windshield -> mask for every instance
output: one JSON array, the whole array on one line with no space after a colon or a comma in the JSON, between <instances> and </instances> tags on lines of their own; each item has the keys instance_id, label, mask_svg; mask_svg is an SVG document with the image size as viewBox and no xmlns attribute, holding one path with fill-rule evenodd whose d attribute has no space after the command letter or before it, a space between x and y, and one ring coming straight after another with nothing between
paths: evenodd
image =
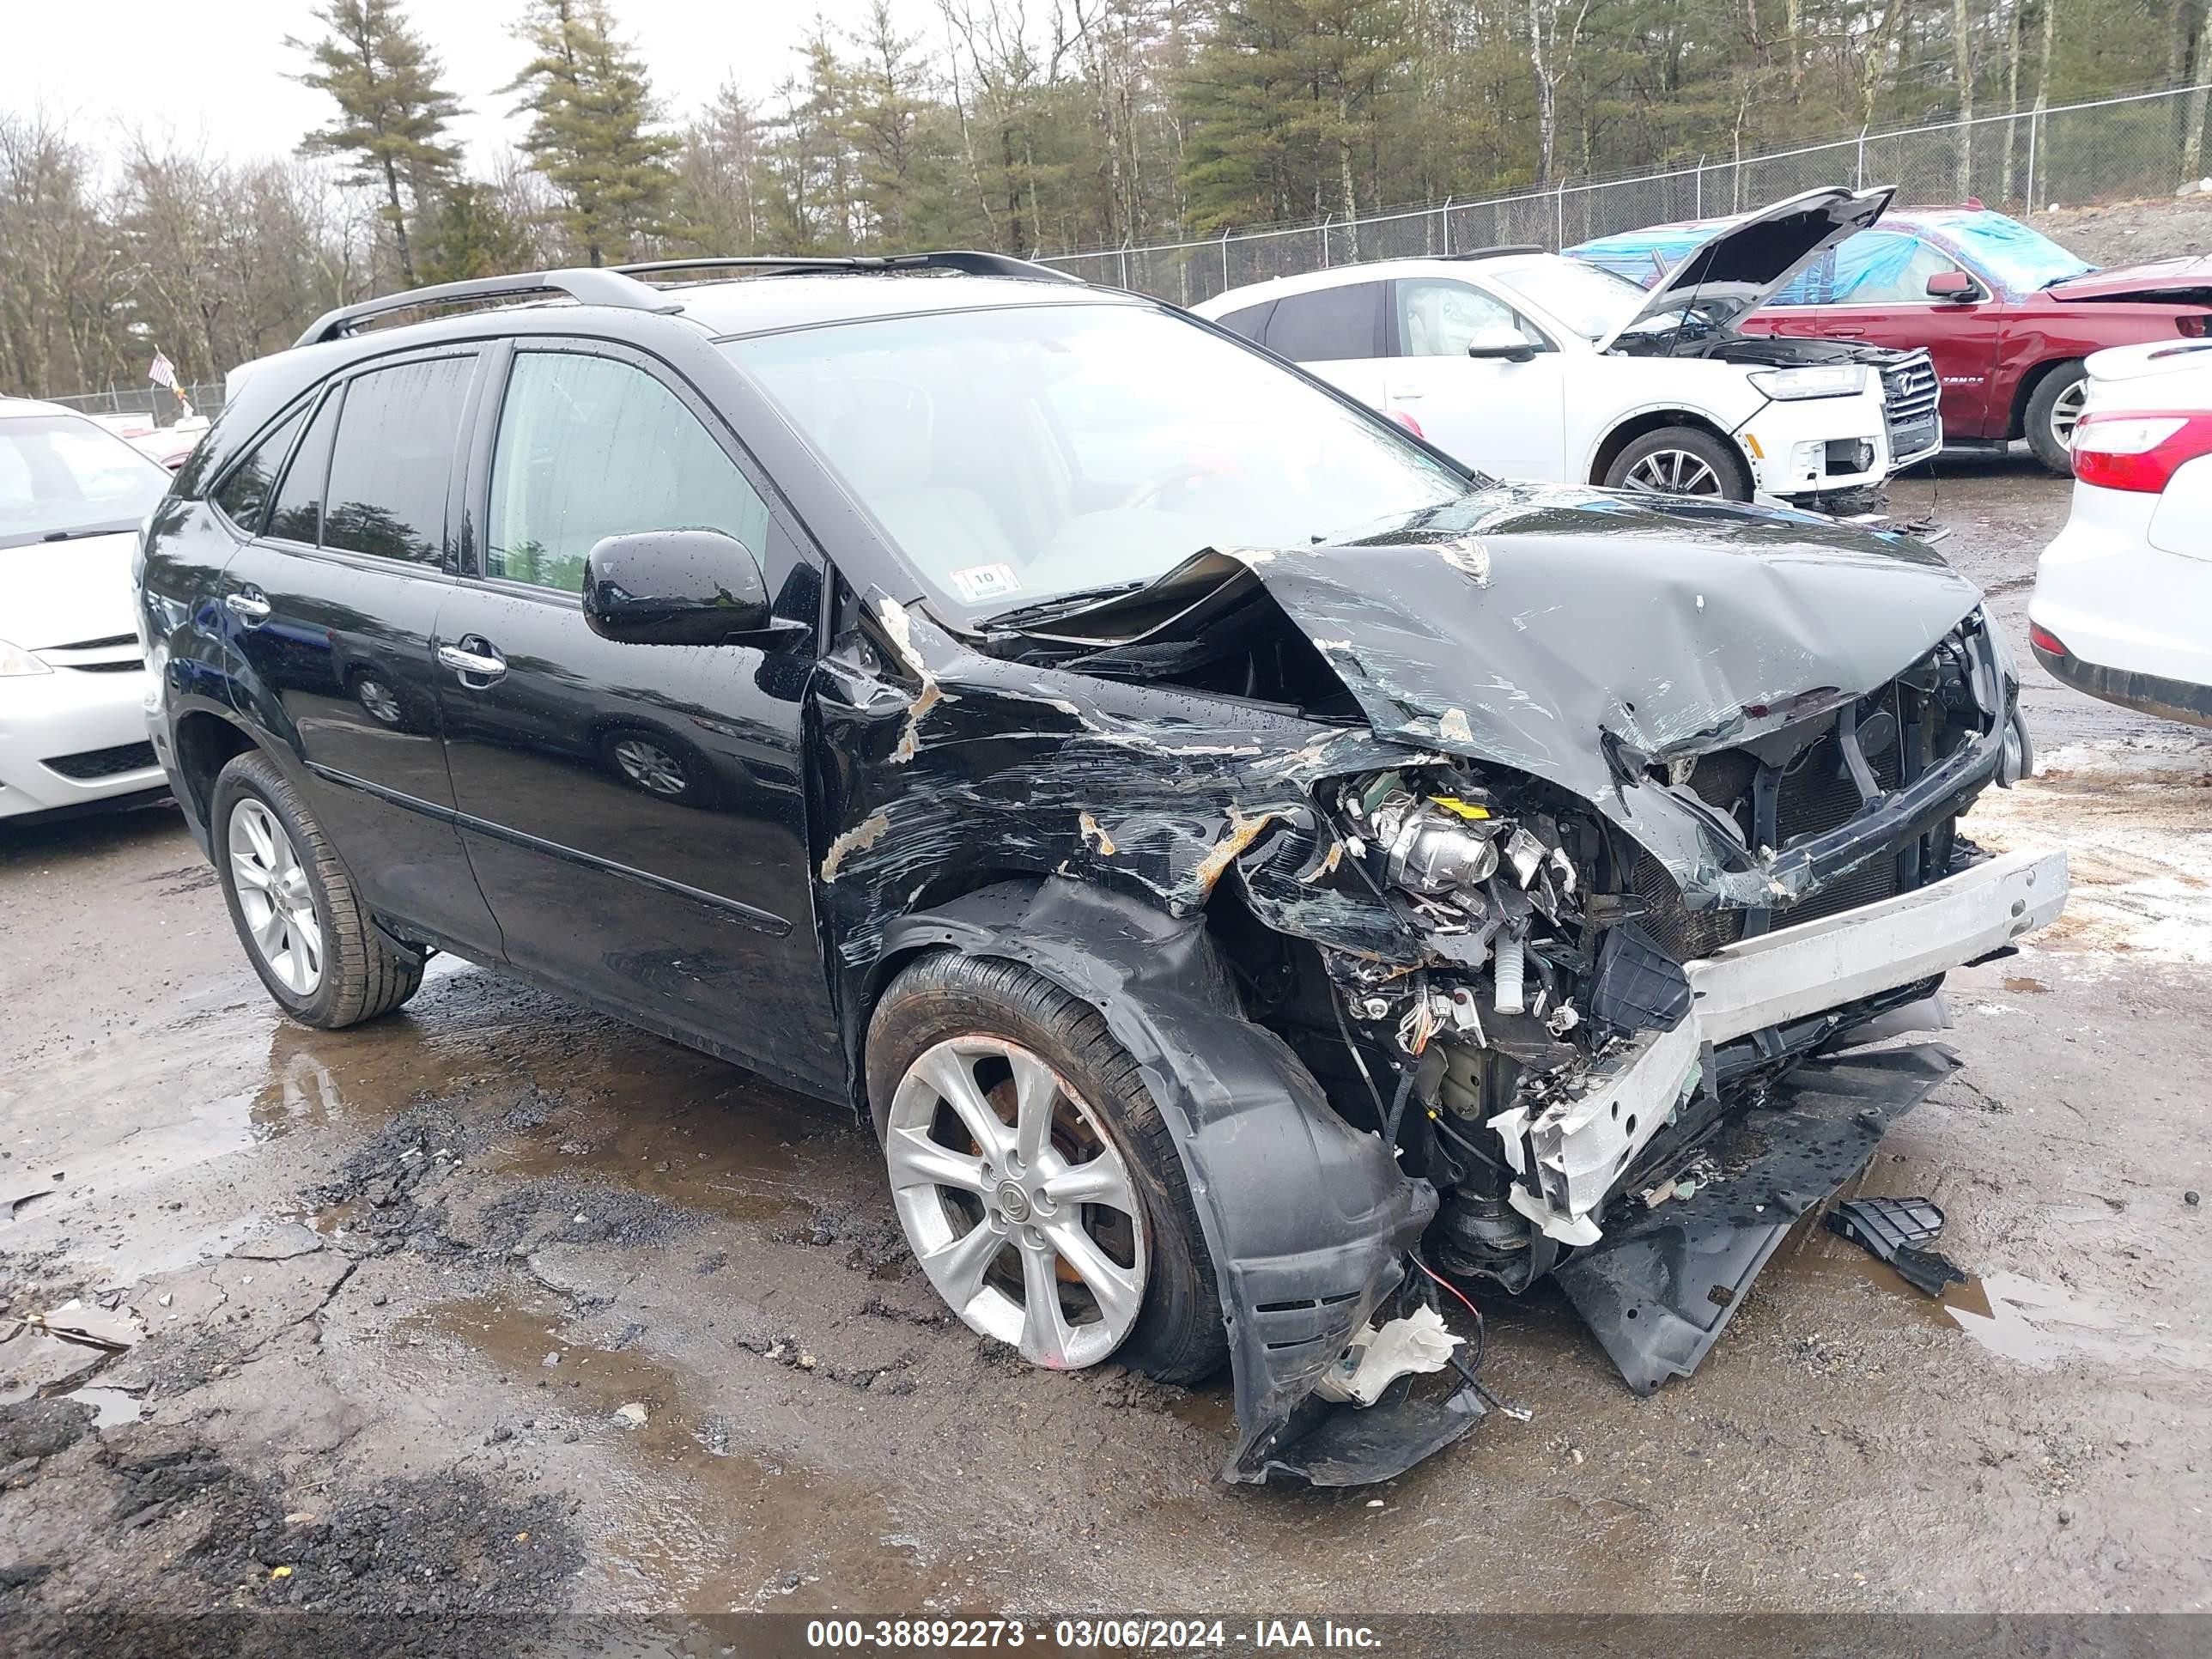
<instances>
[{"instance_id":1,"label":"windshield","mask_svg":"<svg viewBox=\"0 0 2212 1659\"><path fill-rule=\"evenodd\" d=\"M69 415L34 415L0 418L0 548L64 538L69 534L133 529L158 502L170 484L169 474L132 447L88 419Z\"/></svg>"},{"instance_id":2,"label":"windshield","mask_svg":"<svg viewBox=\"0 0 2212 1659\"><path fill-rule=\"evenodd\" d=\"M2084 276L2097 269L2039 232L2004 215L1986 211L1926 215L1927 222L1954 241L1962 252L2002 286L2020 292L2030 292L2056 283Z\"/></svg>"},{"instance_id":3,"label":"windshield","mask_svg":"<svg viewBox=\"0 0 2212 1659\"><path fill-rule=\"evenodd\" d=\"M1148 580L1205 547L1297 546L1338 539L1462 496L1467 480L1411 443L1251 351L1150 306L1095 302L945 313L836 325L726 343L722 349L759 380L940 598L981 614L1013 611L1065 593Z\"/></svg>"},{"instance_id":4,"label":"windshield","mask_svg":"<svg viewBox=\"0 0 2212 1659\"><path fill-rule=\"evenodd\" d=\"M1645 302L1644 289L1607 269L1557 256L1540 264L1504 268L1486 273L1583 337L1595 343L1614 331L1626 317Z\"/></svg>"}]
</instances>

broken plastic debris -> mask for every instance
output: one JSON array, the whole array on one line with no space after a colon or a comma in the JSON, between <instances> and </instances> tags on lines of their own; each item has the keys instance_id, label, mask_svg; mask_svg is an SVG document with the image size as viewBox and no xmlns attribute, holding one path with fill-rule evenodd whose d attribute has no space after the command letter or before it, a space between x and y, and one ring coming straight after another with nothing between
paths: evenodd
<instances>
[{"instance_id":1,"label":"broken plastic debris","mask_svg":"<svg viewBox=\"0 0 2212 1659\"><path fill-rule=\"evenodd\" d=\"M1423 1306L1410 1316L1391 1320L1378 1328L1370 1323L1354 1337L1343 1357L1315 1389L1317 1398L1366 1407L1373 1405L1385 1389L1400 1376L1441 1370L1449 1362L1452 1351L1463 1340L1448 1330L1437 1310Z\"/></svg>"},{"instance_id":2,"label":"broken plastic debris","mask_svg":"<svg viewBox=\"0 0 2212 1659\"><path fill-rule=\"evenodd\" d=\"M87 1305L75 1298L52 1311L30 1313L21 1322L24 1327L41 1331L62 1341L112 1352L122 1352L137 1343L143 1333L137 1321L127 1314Z\"/></svg>"},{"instance_id":3,"label":"broken plastic debris","mask_svg":"<svg viewBox=\"0 0 2212 1659\"><path fill-rule=\"evenodd\" d=\"M1922 1248L1939 1237L1946 1219L1942 1209L1927 1198L1894 1198L1875 1197L1840 1201L1825 1218L1828 1230L1858 1243L1899 1273L1909 1284L1931 1296L1940 1296L1948 1283L1965 1283L1967 1276L1940 1252Z\"/></svg>"}]
</instances>

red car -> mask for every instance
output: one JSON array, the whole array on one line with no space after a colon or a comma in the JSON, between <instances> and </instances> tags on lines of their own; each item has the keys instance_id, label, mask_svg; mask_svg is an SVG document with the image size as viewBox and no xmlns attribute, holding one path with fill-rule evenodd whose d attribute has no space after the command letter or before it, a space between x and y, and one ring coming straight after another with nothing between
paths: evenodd
<instances>
[{"instance_id":1,"label":"red car","mask_svg":"<svg viewBox=\"0 0 2212 1659\"><path fill-rule=\"evenodd\" d=\"M2025 437L2046 467L2070 474L2069 441L2081 410L2087 354L2106 347L2212 333L2212 258L2191 256L2100 271L2035 230L1971 201L1964 205L1895 211L1814 260L1757 313L1739 321L1739 331L1860 339L1890 348L1928 347L1943 386L1941 408L1947 445L1967 448ZM1722 222L1654 228L1589 242L1565 251L1648 285Z\"/></svg>"}]
</instances>

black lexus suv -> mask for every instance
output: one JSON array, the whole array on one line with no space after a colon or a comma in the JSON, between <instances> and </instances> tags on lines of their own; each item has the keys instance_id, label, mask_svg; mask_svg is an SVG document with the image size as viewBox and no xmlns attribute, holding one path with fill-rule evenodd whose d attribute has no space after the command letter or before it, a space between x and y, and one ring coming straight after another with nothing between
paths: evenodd
<instances>
[{"instance_id":1,"label":"black lexus suv","mask_svg":"<svg viewBox=\"0 0 2212 1659\"><path fill-rule=\"evenodd\" d=\"M153 740L269 994L297 1021L338 1028L399 1009L440 950L598 1007L873 1117L896 1212L927 1279L969 1325L1055 1369L1120 1358L1179 1382L1232 1363L1239 1428L1231 1478L1382 1479L1464 1433L1485 1395L1432 1300L1445 1275L1516 1291L1553 1273L1639 1392L1696 1365L1795 1217L1863 1165L1886 1126L1956 1064L1941 1048L1865 1044L1917 1025L1941 976L2055 916L2066 889L2062 856L1982 854L1957 820L2021 761L2014 662L1971 586L1920 543L1792 514L1650 495L1497 484L1267 352L1163 304L998 256L953 252L881 260L726 260L537 274L415 291L330 313L292 349L256 362L144 530L138 586Z\"/></svg>"}]
</instances>

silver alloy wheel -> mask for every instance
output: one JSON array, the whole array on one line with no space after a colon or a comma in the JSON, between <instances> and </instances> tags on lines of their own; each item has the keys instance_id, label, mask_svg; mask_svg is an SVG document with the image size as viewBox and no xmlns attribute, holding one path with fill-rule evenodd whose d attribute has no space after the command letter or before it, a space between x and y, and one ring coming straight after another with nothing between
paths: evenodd
<instances>
[{"instance_id":1,"label":"silver alloy wheel","mask_svg":"<svg viewBox=\"0 0 2212 1659\"><path fill-rule=\"evenodd\" d=\"M2085 376L2060 392L2053 401L2050 415L2050 431L2054 441L2060 449L2070 451L2071 441L2082 413L2087 394L2087 381Z\"/></svg>"},{"instance_id":2,"label":"silver alloy wheel","mask_svg":"<svg viewBox=\"0 0 2212 1659\"><path fill-rule=\"evenodd\" d=\"M296 996L309 996L319 983L323 964L323 938L305 870L280 822L264 803L250 796L238 799L228 817L228 844L234 888L253 945L275 977Z\"/></svg>"},{"instance_id":3,"label":"silver alloy wheel","mask_svg":"<svg viewBox=\"0 0 2212 1659\"><path fill-rule=\"evenodd\" d=\"M977 1034L940 1042L917 1058L897 1086L888 1116L885 1150L896 1207L908 1242L932 1285L972 1330L1016 1346L1026 1360L1054 1369L1077 1369L1103 1361L1120 1346L1138 1318L1146 1289L1147 1251L1145 1217L1126 1162L1086 1103L1047 1062L1018 1043ZM1092 1228L1114 1232L1127 1261L1116 1261ZM1018 1259L1018 1279L1002 1264L1009 1251ZM1091 1304L1070 1315L1069 1297Z\"/></svg>"},{"instance_id":4,"label":"silver alloy wheel","mask_svg":"<svg viewBox=\"0 0 2212 1659\"><path fill-rule=\"evenodd\" d=\"M1689 451L1662 448L1641 459L1623 477L1626 488L1676 495L1718 496L1725 494L1720 477L1707 462Z\"/></svg>"},{"instance_id":5,"label":"silver alloy wheel","mask_svg":"<svg viewBox=\"0 0 2212 1659\"><path fill-rule=\"evenodd\" d=\"M366 711L380 722L388 726L398 726L402 721L404 711L395 693L380 681L372 678L366 678L359 682L356 691L357 699Z\"/></svg>"},{"instance_id":6,"label":"silver alloy wheel","mask_svg":"<svg viewBox=\"0 0 2212 1659\"><path fill-rule=\"evenodd\" d=\"M612 752L618 767L633 783L653 793L671 797L684 794L690 787L680 763L665 750L644 739L627 737L614 744Z\"/></svg>"}]
</instances>

